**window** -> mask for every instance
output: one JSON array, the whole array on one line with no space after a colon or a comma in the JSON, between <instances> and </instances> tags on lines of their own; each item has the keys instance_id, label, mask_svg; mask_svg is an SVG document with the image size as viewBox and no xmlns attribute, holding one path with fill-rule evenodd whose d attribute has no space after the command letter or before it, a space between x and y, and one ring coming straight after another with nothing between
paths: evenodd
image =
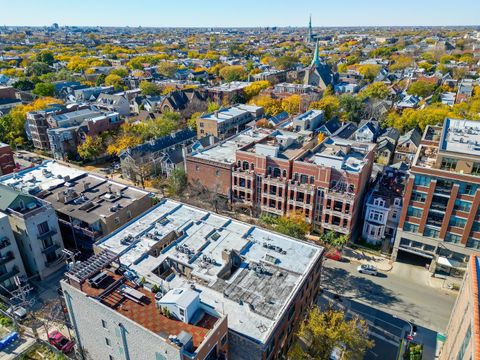
<instances>
[{"instance_id":1,"label":"window","mask_svg":"<svg viewBox=\"0 0 480 360\"><path fill-rule=\"evenodd\" d=\"M414 184L416 185L428 187L430 183L431 180L430 177L420 175L416 175L414 180Z\"/></svg>"},{"instance_id":2,"label":"window","mask_svg":"<svg viewBox=\"0 0 480 360\"><path fill-rule=\"evenodd\" d=\"M310 176L310 184L313 184L315 180L314 176Z\"/></svg>"},{"instance_id":3,"label":"window","mask_svg":"<svg viewBox=\"0 0 480 360\"><path fill-rule=\"evenodd\" d=\"M459 243L461 240L461 236L455 234L449 233L447 233L444 240L445 242L454 243Z\"/></svg>"},{"instance_id":4,"label":"window","mask_svg":"<svg viewBox=\"0 0 480 360\"><path fill-rule=\"evenodd\" d=\"M472 171L471 174L474 175L480 175L480 163L475 163L477 162L473 163Z\"/></svg>"},{"instance_id":5,"label":"window","mask_svg":"<svg viewBox=\"0 0 480 360\"><path fill-rule=\"evenodd\" d=\"M104 328L108 327L107 326L107 325L106 321L102 319L101 321L103 329Z\"/></svg>"},{"instance_id":6,"label":"window","mask_svg":"<svg viewBox=\"0 0 480 360\"><path fill-rule=\"evenodd\" d=\"M424 236L426 236L434 238L438 238L439 236L440 231L439 230L428 227L426 227L424 232Z\"/></svg>"},{"instance_id":7,"label":"window","mask_svg":"<svg viewBox=\"0 0 480 360\"><path fill-rule=\"evenodd\" d=\"M130 210L128 210L127 213L127 217L129 220L132 216L132 214Z\"/></svg>"},{"instance_id":8,"label":"window","mask_svg":"<svg viewBox=\"0 0 480 360\"><path fill-rule=\"evenodd\" d=\"M287 171L284 169L282 172L282 177L286 178L287 176Z\"/></svg>"},{"instance_id":9,"label":"window","mask_svg":"<svg viewBox=\"0 0 480 360\"><path fill-rule=\"evenodd\" d=\"M440 169L450 171L455 170L457 165L457 159L449 158L446 157L442 158Z\"/></svg>"},{"instance_id":10,"label":"window","mask_svg":"<svg viewBox=\"0 0 480 360\"><path fill-rule=\"evenodd\" d=\"M413 191L411 197L411 201L414 201L418 202L425 203L427 194L426 193L416 192L418 191Z\"/></svg>"},{"instance_id":11,"label":"window","mask_svg":"<svg viewBox=\"0 0 480 360\"><path fill-rule=\"evenodd\" d=\"M179 312L182 317L186 314L185 313L184 309L180 308L179 307Z\"/></svg>"},{"instance_id":12,"label":"window","mask_svg":"<svg viewBox=\"0 0 480 360\"><path fill-rule=\"evenodd\" d=\"M418 218L421 218L422 216L422 209L409 206L407 210L407 215L410 216Z\"/></svg>"},{"instance_id":13,"label":"window","mask_svg":"<svg viewBox=\"0 0 480 360\"><path fill-rule=\"evenodd\" d=\"M254 163L251 163L250 165L250 169L253 170L254 170Z\"/></svg>"},{"instance_id":14,"label":"window","mask_svg":"<svg viewBox=\"0 0 480 360\"><path fill-rule=\"evenodd\" d=\"M464 201L460 200L456 200L455 202L454 209L460 211L469 212L471 208L471 203L469 202Z\"/></svg>"},{"instance_id":15,"label":"window","mask_svg":"<svg viewBox=\"0 0 480 360\"><path fill-rule=\"evenodd\" d=\"M465 335L463 341L456 358L457 360L461 360L464 359L465 353L467 349L469 346L471 338L471 327L470 324Z\"/></svg>"},{"instance_id":16,"label":"window","mask_svg":"<svg viewBox=\"0 0 480 360\"><path fill-rule=\"evenodd\" d=\"M117 224L117 226L120 222L120 218L118 217L117 216L114 220L115 224Z\"/></svg>"},{"instance_id":17,"label":"window","mask_svg":"<svg viewBox=\"0 0 480 360\"><path fill-rule=\"evenodd\" d=\"M109 346L111 345L110 339L109 338L105 338L106 345Z\"/></svg>"},{"instance_id":18,"label":"window","mask_svg":"<svg viewBox=\"0 0 480 360\"><path fill-rule=\"evenodd\" d=\"M199 171L200 170L200 166L198 165L195 166L196 171Z\"/></svg>"},{"instance_id":19,"label":"window","mask_svg":"<svg viewBox=\"0 0 480 360\"><path fill-rule=\"evenodd\" d=\"M475 249L480 250L480 240L476 240L472 238L470 238L467 240L466 247Z\"/></svg>"},{"instance_id":20,"label":"window","mask_svg":"<svg viewBox=\"0 0 480 360\"><path fill-rule=\"evenodd\" d=\"M215 173L216 176L218 177L220 174L220 170L217 169Z\"/></svg>"},{"instance_id":21,"label":"window","mask_svg":"<svg viewBox=\"0 0 480 360\"><path fill-rule=\"evenodd\" d=\"M418 232L418 225L413 224L411 223L405 222L404 227L404 231L415 232L415 233Z\"/></svg>"},{"instance_id":22,"label":"window","mask_svg":"<svg viewBox=\"0 0 480 360\"><path fill-rule=\"evenodd\" d=\"M42 223L37 225L38 231L40 235L47 233L49 230L48 222L46 221Z\"/></svg>"},{"instance_id":23,"label":"window","mask_svg":"<svg viewBox=\"0 0 480 360\"><path fill-rule=\"evenodd\" d=\"M466 224L466 219L460 218L455 216L450 219L449 226L464 228Z\"/></svg>"},{"instance_id":24,"label":"window","mask_svg":"<svg viewBox=\"0 0 480 360\"><path fill-rule=\"evenodd\" d=\"M468 184L466 185L465 186L464 193L467 195L475 195L475 191L476 192L478 187L476 185Z\"/></svg>"}]
</instances>

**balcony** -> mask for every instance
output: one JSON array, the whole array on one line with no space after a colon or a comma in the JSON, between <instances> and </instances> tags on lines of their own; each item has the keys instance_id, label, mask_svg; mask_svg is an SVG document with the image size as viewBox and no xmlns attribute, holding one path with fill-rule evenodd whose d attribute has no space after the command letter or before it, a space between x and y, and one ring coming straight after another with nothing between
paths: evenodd
<instances>
[{"instance_id":1,"label":"balcony","mask_svg":"<svg viewBox=\"0 0 480 360\"><path fill-rule=\"evenodd\" d=\"M445 212L446 210L446 205L440 204L436 204L432 203L430 206L430 210L440 211L441 212Z\"/></svg>"},{"instance_id":2,"label":"balcony","mask_svg":"<svg viewBox=\"0 0 480 360\"><path fill-rule=\"evenodd\" d=\"M58 232L54 229L49 229L49 230L42 233L37 236L38 238L38 239L42 240L46 238L50 237L56 234Z\"/></svg>"},{"instance_id":3,"label":"balcony","mask_svg":"<svg viewBox=\"0 0 480 360\"><path fill-rule=\"evenodd\" d=\"M9 251L7 253L1 256L0 257L0 265L3 265L9 262L15 258L13 252Z\"/></svg>"},{"instance_id":4,"label":"balcony","mask_svg":"<svg viewBox=\"0 0 480 360\"><path fill-rule=\"evenodd\" d=\"M0 273L0 283L11 278L19 273L19 271L17 267L15 265L11 270L6 272Z\"/></svg>"},{"instance_id":5,"label":"balcony","mask_svg":"<svg viewBox=\"0 0 480 360\"><path fill-rule=\"evenodd\" d=\"M55 251L61 247L58 244L54 243L52 243L52 244L42 249L42 253L47 254Z\"/></svg>"},{"instance_id":6,"label":"balcony","mask_svg":"<svg viewBox=\"0 0 480 360\"><path fill-rule=\"evenodd\" d=\"M5 237L0 237L0 250L5 248L11 245L11 243L9 239L10 238L8 238L4 236Z\"/></svg>"}]
</instances>

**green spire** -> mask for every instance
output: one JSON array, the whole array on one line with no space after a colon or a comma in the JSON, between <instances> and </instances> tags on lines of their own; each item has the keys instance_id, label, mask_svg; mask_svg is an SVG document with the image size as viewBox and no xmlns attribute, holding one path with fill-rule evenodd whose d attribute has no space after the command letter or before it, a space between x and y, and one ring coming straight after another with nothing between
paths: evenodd
<instances>
[{"instance_id":1,"label":"green spire","mask_svg":"<svg viewBox=\"0 0 480 360\"><path fill-rule=\"evenodd\" d=\"M314 52L314 55L312 60L311 65L319 66L320 64L319 48L319 44L318 40L317 40Z\"/></svg>"}]
</instances>

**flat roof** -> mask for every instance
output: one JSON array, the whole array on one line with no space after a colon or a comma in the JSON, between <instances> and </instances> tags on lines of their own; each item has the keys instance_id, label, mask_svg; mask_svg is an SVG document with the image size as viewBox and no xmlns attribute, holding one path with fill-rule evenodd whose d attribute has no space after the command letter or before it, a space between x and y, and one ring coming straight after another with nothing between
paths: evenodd
<instances>
[{"instance_id":1,"label":"flat roof","mask_svg":"<svg viewBox=\"0 0 480 360\"><path fill-rule=\"evenodd\" d=\"M220 313L228 315L228 326L233 330L261 342L265 342L277 323L291 304L297 290L312 270L323 251L322 247L309 243L300 241L169 199L163 199L159 204L140 217L108 236L97 242L96 247L119 255L120 262L150 282L168 290L176 288L190 288L193 283L200 296L200 300ZM167 277L158 276L160 268L174 262L191 269L191 279L179 275L174 271ZM226 276L228 253L237 253L241 261L238 267ZM158 253L152 253L151 249L157 244L174 233L174 241Z\"/></svg>"},{"instance_id":2,"label":"flat roof","mask_svg":"<svg viewBox=\"0 0 480 360\"><path fill-rule=\"evenodd\" d=\"M97 222L101 216L112 216L112 207L123 208L144 197L149 195L149 192L109 180L100 176L94 175L82 170L66 166L53 161L46 161L40 165L12 174L0 178L0 182L17 190L33 195L50 203L59 212L68 214L75 218L90 224ZM71 193L70 200L66 201L62 199L67 192Z\"/></svg>"},{"instance_id":3,"label":"flat roof","mask_svg":"<svg viewBox=\"0 0 480 360\"><path fill-rule=\"evenodd\" d=\"M235 155L237 150L247 145L260 140L271 134L273 130L263 129L249 129L230 138L200 152L192 156L201 159L209 160L226 164L231 164L235 162Z\"/></svg>"},{"instance_id":4,"label":"flat roof","mask_svg":"<svg viewBox=\"0 0 480 360\"><path fill-rule=\"evenodd\" d=\"M446 151L475 156L480 156L480 122L472 120L464 120L446 118L444 122L439 149L442 151Z\"/></svg>"}]
</instances>

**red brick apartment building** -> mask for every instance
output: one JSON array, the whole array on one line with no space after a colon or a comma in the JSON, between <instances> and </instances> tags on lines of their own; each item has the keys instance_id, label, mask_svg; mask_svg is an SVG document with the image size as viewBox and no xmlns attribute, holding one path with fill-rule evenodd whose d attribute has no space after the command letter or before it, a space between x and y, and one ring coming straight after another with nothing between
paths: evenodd
<instances>
[{"instance_id":1,"label":"red brick apartment building","mask_svg":"<svg viewBox=\"0 0 480 360\"><path fill-rule=\"evenodd\" d=\"M480 258L476 254L471 256L468 265L460 292L452 312L447 329L446 340L441 350L439 360L445 360L456 359L461 360L480 359L480 336L479 293L479 286Z\"/></svg>"},{"instance_id":2,"label":"red brick apartment building","mask_svg":"<svg viewBox=\"0 0 480 360\"><path fill-rule=\"evenodd\" d=\"M355 235L361 214L361 206L371 173L375 149L375 144L363 143L337 138L328 138L319 145L317 139L291 132L280 130L262 130L263 134L257 134L256 138L243 136L243 142L227 141L200 154L187 158L187 173L190 182L199 182L208 189L229 197L233 203L251 208L255 214L263 212L281 216L302 213L307 221L320 231L330 230L349 235ZM229 161L223 162L214 159L223 157Z\"/></svg>"},{"instance_id":3,"label":"red brick apartment building","mask_svg":"<svg viewBox=\"0 0 480 360\"><path fill-rule=\"evenodd\" d=\"M5 175L11 173L15 170L16 166L14 159L12 150L8 144L0 143L0 175Z\"/></svg>"},{"instance_id":4,"label":"red brick apartment building","mask_svg":"<svg viewBox=\"0 0 480 360\"><path fill-rule=\"evenodd\" d=\"M442 127L427 127L412 164L403 200L404 206L402 212L392 255L395 260L400 253L413 254L430 265L430 271L460 276L466 268L469 255L480 248L480 124L476 121L450 119L446 118Z\"/></svg>"}]
</instances>

